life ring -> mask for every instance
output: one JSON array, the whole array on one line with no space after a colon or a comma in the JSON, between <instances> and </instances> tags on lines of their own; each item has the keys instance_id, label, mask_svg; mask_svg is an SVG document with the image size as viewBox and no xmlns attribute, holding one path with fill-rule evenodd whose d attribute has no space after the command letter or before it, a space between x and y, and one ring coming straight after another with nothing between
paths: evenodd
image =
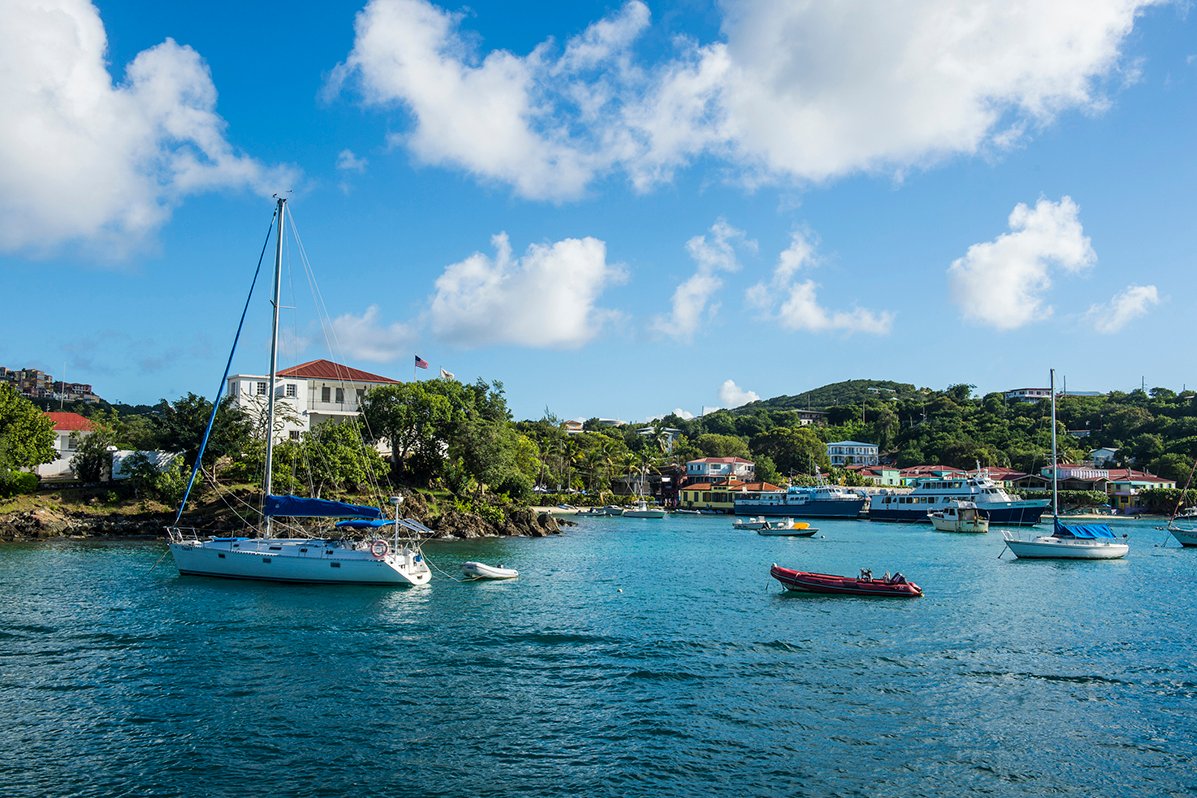
<instances>
[{"instance_id":1,"label":"life ring","mask_svg":"<svg viewBox=\"0 0 1197 798\"><path fill-rule=\"evenodd\" d=\"M389 545L386 540L376 539L371 543L370 550L373 556L380 559L386 556L389 552Z\"/></svg>"}]
</instances>

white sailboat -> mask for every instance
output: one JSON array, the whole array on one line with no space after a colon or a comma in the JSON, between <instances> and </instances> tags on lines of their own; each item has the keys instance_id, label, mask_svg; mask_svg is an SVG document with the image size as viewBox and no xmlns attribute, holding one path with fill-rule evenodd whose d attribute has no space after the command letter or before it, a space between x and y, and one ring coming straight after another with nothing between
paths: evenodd
<instances>
[{"instance_id":1,"label":"white sailboat","mask_svg":"<svg viewBox=\"0 0 1197 798\"><path fill-rule=\"evenodd\" d=\"M379 508L319 499L272 495L271 488L281 277L286 199L277 199L277 238L273 290L273 311L266 435L263 514L264 526L239 536L204 536L179 524L196 476L219 403L218 393L190 481L173 525L167 528L169 549L180 574L269 581L339 584L423 585L429 582L432 574L420 548L420 535L432 532L414 520L399 518L400 497L392 497L396 517L387 519ZM334 527L345 533L366 531L368 540L355 539L346 534L323 537L275 537L272 519L279 518L343 518Z\"/></svg>"},{"instance_id":2,"label":"white sailboat","mask_svg":"<svg viewBox=\"0 0 1197 798\"><path fill-rule=\"evenodd\" d=\"M622 516L628 518L650 518L655 519L664 518L666 514L663 508L649 505L647 501L646 476L647 469L641 469L640 478L637 485L637 500L630 506L624 509Z\"/></svg>"},{"instance_id":3,"label":"white sailboat","mask_svg":"<svg viewBox=\"0 0 1197 798\"><path fill-rule=\"evenodd\" d=\"M1051 401L1051 445L1053 532L1024 540L1010 530L1003 530L1004 543L1017 558L1060 559L1118 559L1126 556L1129 550L1128 544L1114 535L1107 524L1066 525L1059 521L1058 501L1056 415L1056 397L1054 387L1054 368L1050 371Z\"/></svg>"}]
</instances>

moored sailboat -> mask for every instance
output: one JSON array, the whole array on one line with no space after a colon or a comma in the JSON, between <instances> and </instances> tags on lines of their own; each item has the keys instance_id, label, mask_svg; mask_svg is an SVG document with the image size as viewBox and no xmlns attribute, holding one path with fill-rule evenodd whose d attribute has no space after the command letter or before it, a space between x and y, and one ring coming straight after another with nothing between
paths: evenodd
<instances>
[{"instance_id":1,"label":"moored sailboat","mask_svg":"<svg viewBox=\"0 0 1197 798\"><path fill-rule=\"evenodd\" d=\"M271 491L274 439L275 401L278 378L277 360L284 221L286 217L286 199L278 198L276 211L277 237L273 289L273 310L263 487L262 525L231 536L206 536L180 524L212 430L229 367L225 371L187 487L172 525L168 527L169 549L180 574L269 581L350 584L422 585L429 582L432 574L420 548L420 536L432 531L413 520L399 518L400 497L394 497L395 517L387 519L380 508L322 499L275 495ZM341 518L334 528L343 534L320 537L283 537L274 535L275 518ZM229 359L230 366L241 331L240 326ZM366 531L367 539L360 539L348 533Z\"/></svg>"},{"instance_id":2,"label":"moored sailboat","mask_svg":"<svg viewBox=\"0 0 1197 798\"><path fill-rule=\"evenodd\" d=\"M1058 477L1056 411L1056 397L1054 387L1054 368L1050 372L1051 408L1051 451L1053 530L1050 534L1024 540L1009 530L1002 531L1006 546L1019 559L1118 559L1126 556L1129 550L1128 544L1115 536L1108 525L1102 524L1071 525L1060 523L1058 504Z\"/></svg>"}]
</instances>

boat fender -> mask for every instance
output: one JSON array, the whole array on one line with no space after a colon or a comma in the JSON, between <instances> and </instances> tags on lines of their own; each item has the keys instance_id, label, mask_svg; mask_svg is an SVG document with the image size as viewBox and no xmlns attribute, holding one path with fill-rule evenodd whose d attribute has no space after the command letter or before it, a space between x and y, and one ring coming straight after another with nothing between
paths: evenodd
<instances>
[{"instance_id":1,"label":"boat fender","mask_svg":"<svg viewBox=\"0 0 1197 798\"><path fill-rule=\"evenodd\" d=\"M376 539L371 543L370 550L373 556L380 559L385 557L389 552L389 545L386 540Z\"/></svg>"}]
</instances>

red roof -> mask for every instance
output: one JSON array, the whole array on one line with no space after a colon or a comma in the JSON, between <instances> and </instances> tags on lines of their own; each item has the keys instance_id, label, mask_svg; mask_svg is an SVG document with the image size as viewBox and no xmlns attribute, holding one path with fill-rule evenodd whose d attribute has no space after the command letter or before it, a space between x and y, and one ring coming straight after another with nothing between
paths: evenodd
<instances>
[{"instance_id":1,"label":"red roof","mask_svg":"<svg viewBox=\"0 0 1197 798\"><path fill-rule=\"evenodd\" d=\"M900 474L904 477L910 476L931 475L937 472L959 474L964 473L964 470L944 465L919 465L906 468L901 470Z\"/></svg>"},{"instance_id":2,"label":"red roof","mask_svg":"<svg viewBox=\"0 0 1197 798\"><path fill-rule=\"evenodd\" d=\"M747 460L737 457L708 457L694 460L688 462L707 463L738 463L753 464L752 461Z\"/></svg>"},{"instance_id":3,"label":"red roof","mask_svg":"<svg viewBox=\"0 0 1197 798\"><path fill-rule=\"evenodd\" d=\"M94 426L91 421L81 415L71 412L47 412L44 414L54 422L54 431L85 431L90 432L94 431Z\"/></svg>"},{"instance_id":4,"label":"red roof","mask_svg":"<svg viewBox=\"0 0 1197 798\"><path fill-rule=\"evenodd\" d=\"M398 384L399 381L354 368L335 363L325 359L320 359L301 364L278 372L278 376L283 377L378 383L391 384Z\"/></svg>"}]
</instances>

